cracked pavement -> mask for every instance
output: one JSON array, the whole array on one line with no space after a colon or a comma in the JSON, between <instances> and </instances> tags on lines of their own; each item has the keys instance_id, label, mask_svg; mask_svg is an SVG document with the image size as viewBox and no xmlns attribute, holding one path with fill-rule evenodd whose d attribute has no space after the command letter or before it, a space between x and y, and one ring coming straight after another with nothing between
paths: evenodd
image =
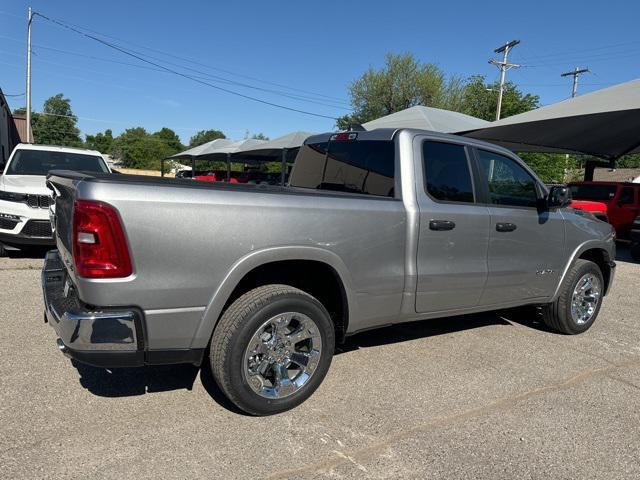
<instances>
[{"instance_id":1,"label":"cracked pavement","mask_svg":"<svg viewBox=\"0 0 640 480\"><path fill-rule=\"evenodd\" d=\"M274 417L252 418L238 413L224 400L207 371L185 365L109 371L73 364L56 350L54 331L42 321L42 303L39 284L40 259L16 257L0 259L0 317L2 321L0 376L0 478L8 478L244 478L303 479L340 478L505 478L599 478L640 479L640 264L632 262L621 247L614 289L604 302L598 321L589 332L575 337L550 333L523 310L457 317L399 325L356 335L336 354L330 372L318 391L298 409Z\"/></svg>"}]
</instances>

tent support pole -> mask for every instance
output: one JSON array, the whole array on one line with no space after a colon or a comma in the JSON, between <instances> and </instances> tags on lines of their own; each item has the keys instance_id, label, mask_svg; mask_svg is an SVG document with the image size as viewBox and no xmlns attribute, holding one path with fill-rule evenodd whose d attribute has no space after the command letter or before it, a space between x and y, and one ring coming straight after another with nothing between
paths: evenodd
<instances>
[{"instance_id":1,"label":"tent support pole","mask_svg":"<svg viewBox=\"0 0 640 480\"><path fill-rule=\"evenodd\" d=\"M164 168L165 160L163 157L161 160L161 177L164 177Z\"/></svg>"},{"instance_id":2,"label":"tent support pole","mask_svg":"<svg viewBox=\"0 0 640 480\"><path fill-rule=\"evenodd\" d=\"M285 186L286 164L287 149L283 148L281 156L281 186Z\"/></svg>"},{"instance_id":3,"label":"tent support pole","mask_svg":"<svg viewBox=\"0 0 640 480\"><path fill-rule=\"evenodd\" d=\"M228 152L226 157L227 159L227 164L226 181L229 182L230 182L231 174L231 154L229 153Z\"/></svg>"},{"instance_id":4,"label":"tent support pole","mask_svg":"<svg viewBox=\"0 0 640 480\"><path fill-rule=\"evenodd\" d=\"M195 157L192 156L191 158L192 174L191 178L194 179L195 179L196 174L195 172L195 168L196 164Z\"/></svg>"}]
</instances>

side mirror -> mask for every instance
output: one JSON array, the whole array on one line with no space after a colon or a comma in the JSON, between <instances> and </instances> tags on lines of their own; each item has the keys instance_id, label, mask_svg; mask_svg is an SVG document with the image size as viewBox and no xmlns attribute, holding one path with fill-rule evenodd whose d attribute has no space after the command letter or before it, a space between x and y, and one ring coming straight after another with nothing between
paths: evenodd
<instances>
[{"instance_id":1,"label":"side mirror","mask_svg":"<svg viewBox=\"0 0 640 480\"><path fill-rule=\"evenodd\" d=\"M547 206L550 208L561 208L570 205L571 201L571 196L569 188L565 185L554 185L550 187L549 192L547 198Z\"/></svg>"}]
</instances>

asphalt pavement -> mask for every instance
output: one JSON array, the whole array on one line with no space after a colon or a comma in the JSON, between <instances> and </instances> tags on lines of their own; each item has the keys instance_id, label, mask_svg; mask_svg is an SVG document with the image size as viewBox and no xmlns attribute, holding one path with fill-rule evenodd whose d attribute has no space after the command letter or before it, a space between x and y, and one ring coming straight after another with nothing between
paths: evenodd
<instances>
[{"instance_id":1,"label":"asphalt pavement","mask_svg":"<svg viewBox=\"0 0 640 480\"><path fill-rule=\"evenodd\" d=\"M155 367L112 371L76 365L57 351L53 329L44 323L39 277L42 260L19 255L0 260L0 478L208 478L240 479L267 478L362 478L381 479L414 478L639 479L640 471L640 267L621 249L614 291L606 297L598 320L589 332L575 337L553 334L523 310L440 319L396 326L353 336L336 355L326 380L311 398L295 410L272 417L255 418L241 414L224 400L207 370L186 366Z\"/></svg>"}]
</instances>

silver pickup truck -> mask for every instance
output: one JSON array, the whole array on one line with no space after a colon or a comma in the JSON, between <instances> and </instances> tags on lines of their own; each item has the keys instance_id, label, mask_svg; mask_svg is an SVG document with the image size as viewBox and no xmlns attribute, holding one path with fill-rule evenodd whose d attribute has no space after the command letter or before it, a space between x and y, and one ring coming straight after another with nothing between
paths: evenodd
<instances>
[{"instance_id":1,"label":"silver pickup truck","mask_svg":"<svg viewBox=\"0 0 640 480\"><path fill-rule=\"evenodd\" d=\"M301 404L320 385L330 366L336 343L355 332L396 323L528 305L537 308L549 327L566 334L582 333L592 325L614 278L615 236L612 227L587 213L568 208L568 189L562 185L548 189L516 155L497 146L460 137L412 129L379 130L310 136L300 150L286 186L216 184L179 179L54 172L47 179L56 201L50 210L58 248L47 255L42 275L46 317L57 333L59 349L68 356L96 366L115 367L210 361L215 380L231 401L246 412L257 415L277 413Z\"/></svg>"}]
</instances>

